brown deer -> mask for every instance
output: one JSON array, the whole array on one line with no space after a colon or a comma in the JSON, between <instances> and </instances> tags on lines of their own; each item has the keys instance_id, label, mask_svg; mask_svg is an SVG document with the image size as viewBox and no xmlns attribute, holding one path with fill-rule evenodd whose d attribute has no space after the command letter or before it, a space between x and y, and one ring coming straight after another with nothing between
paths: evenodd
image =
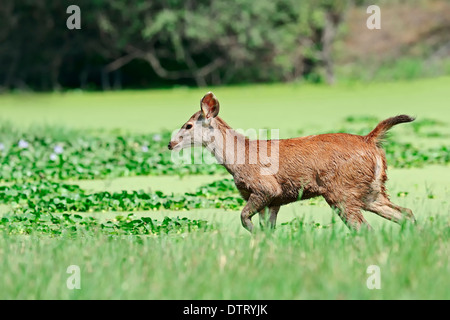
<instances>
[{"instance_id":1,"label":"brown deer","mask_svg":"<svg viewBox=\"0 0 450 320\"><path fill-rule=\"evenodd\" d=\"M242 196L247 202L241 213L241 224L250 232L254 229L251 219L256 213L260 213L260 221L267 221L271 227L275 227L277 214L281 206L299 200L322 196L350 229L359 230L363 227L372 229L362 215L361 210L371 211L389 220L399 223L405 219L414 222L415 218L411 210L394 204L390 201L385 188L387 166L382 144L386 132L393 126L400 123L410 122L415 119L404 114L381 121L367 136L342 133L323 134L289 139L252 140L235 131L219 117L219 102L213 93L209 92L201 100L201 108L181 128L173 137L168 146L169 150L178 150L196 145L202 145L212 152L219 163L223 165L233 177L236 186ZM265 216L268 211L270 216Z\"/></svg>"}]
</instances>

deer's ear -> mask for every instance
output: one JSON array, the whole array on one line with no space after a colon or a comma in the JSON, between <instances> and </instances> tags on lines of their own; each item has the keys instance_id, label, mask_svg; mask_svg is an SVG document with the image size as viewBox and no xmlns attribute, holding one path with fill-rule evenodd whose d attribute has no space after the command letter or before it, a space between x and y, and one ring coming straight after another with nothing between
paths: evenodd
<instances>
[{"instance_id":1,"label":"deer's ear","mask_svg":"<svg viewBox=\"0 0 450 320\"><path fill-rule=\"evenodd\" d=\"M205 119L208 120L217 116L219 112L220 107L218 99L215 96L212 92L208 92L201 100L201 110Z\"/></svg>"}]
</instances>

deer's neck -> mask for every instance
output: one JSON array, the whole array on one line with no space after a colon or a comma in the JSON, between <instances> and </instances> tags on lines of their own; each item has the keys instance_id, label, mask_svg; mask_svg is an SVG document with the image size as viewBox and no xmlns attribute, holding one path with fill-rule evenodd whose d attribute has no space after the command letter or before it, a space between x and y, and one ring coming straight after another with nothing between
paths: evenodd
<instances>
[{"instance_id":1,"label":"deer's neck","mask_svg":"<svg viewBox=\"0 0 450 320\"><path fill-rule=\"evenodd\" d=\"M234 174L239 167L238 165L245 163L245 156L248 143L248 139L243 135L234 130L224 121L221 118L217 117L213 119L211 124L214 130L212 139L204 145L214 156L219 164L223 165L231 174Z\"/></svg>"}]
</instances>

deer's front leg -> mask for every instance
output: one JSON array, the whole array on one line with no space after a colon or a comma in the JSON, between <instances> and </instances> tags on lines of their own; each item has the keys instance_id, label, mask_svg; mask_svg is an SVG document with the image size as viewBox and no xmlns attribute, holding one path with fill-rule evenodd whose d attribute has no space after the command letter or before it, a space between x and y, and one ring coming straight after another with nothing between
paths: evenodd
<instances>
[{"instance_id":1,"label":"deer's front leg","mask_svg":"<svg viewBox=\"0 0 450 320\"><path fill-rule=\"evenodd\" d=\"M243 209L241 213L241 222L244 228L251 232L253 231L253 224L251 220L252 217L266 207L269 202L267 197L263 195L260 195L253 193L250 196L246 205Z\"/></svg>"},{"instance_id":2,"label":"deer's front leg","mask_svg":"<svg viewBox=\"0 0 450 320\"><path fill-rule=\"evenodd\" d=\"M264 228L268 226L273 229L275 229L277 216L279 209L280 211L280 206L270 206L268 207L263 209L259 212L260 218L260 224L262 228ZM267 212L271 214L268 218L267 216Z\"/></svg>"}]
</instances>

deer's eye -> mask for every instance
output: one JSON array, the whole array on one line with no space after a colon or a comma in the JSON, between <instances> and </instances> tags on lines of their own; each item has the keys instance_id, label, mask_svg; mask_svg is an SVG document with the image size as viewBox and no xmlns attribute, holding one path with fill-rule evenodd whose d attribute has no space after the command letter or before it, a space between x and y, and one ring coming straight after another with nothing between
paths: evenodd
<instances>
[{"instance_id":1,"label":"deer's eye","mask_svg":"<svg viewBox=\"0 0 450 320\"><path fill-rule=\"evenodd\" d=\"M192 128L192 124L187 124L186 126L186 130L188 130Z\"/></svg>"}]
</instances>

